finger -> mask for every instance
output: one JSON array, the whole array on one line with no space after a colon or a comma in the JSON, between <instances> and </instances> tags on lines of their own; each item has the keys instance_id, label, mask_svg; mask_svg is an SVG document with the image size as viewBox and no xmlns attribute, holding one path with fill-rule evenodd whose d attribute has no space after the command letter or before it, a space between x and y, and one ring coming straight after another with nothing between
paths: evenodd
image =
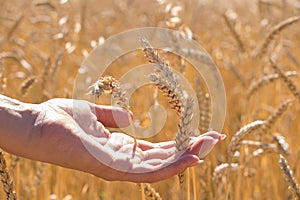
<instances>
[{"instance_id":1,"label":"finger","mask_svg":"<svg viewBox=\"0 0 300 200\"><path fill-rule=\"evenodd\" d=\"M218 137L214 137L207 135L203 136L200 136L194 139L194 142L190 147L185 153L186 154L191 154L198 155L201 159L205 157L213 148L221 139ZM221 137L221 134L220 135Z\"/></svg>"},{"instance_id":2,"label":"finger","mask_svg":"<svg viewBox=\"0 0 300 200\"><path fill-rule=\"evenodd\" d=\"M137 140L138 147L140 148L144 151L151 149L155 147L155 144L154 143L143 140Z\"/></svg>"},{"instance_id":3,"label":"finger","mask_svg":"<svg viewBox=\"0 0 300 200\"><path fill-rule=\"evenodd\" d=\"M104 126L115 128L124 127L128 126L130 124L130 120L128 116L128 112L120 108L111 106L107 106L91 104L92 109L94 109L97 120L101 122ZM132 113L130 111L129 113L130 117L132 117Z\"/></svg>"}]
</instances>

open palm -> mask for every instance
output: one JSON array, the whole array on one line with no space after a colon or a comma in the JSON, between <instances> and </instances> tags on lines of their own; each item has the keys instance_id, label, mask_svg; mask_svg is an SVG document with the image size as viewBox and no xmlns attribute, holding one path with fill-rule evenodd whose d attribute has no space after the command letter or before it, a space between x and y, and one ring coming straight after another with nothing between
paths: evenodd
<instances>
[{"instance_id":1,"label":"open palm","mask_svg":"<svg viewBox=\"0 0 300 200\"><path fill-rule=\"evenodd\" d=\"M212 131L195 138L192 137L190 146L187 150L176 153L175 142L171 141L157 143L153 143L142 140L138 140L138 144L133 159L132 154L134 146L134 140L132 137L122 133L111 133L104 127L122 127L130 125L127 113L116 107L104 106L95 105L86 101L67 99L53 99L38 105L40 112L37 120L41 128L40 134L39 151L34 157L35 159L90 173L107 180L118 180L138 182L154 182L168 178L183 171L188 167L194 166L200 164L202 159L213 147L218 142L224 138L224 135Z\"/></svg>"}]
</instances>

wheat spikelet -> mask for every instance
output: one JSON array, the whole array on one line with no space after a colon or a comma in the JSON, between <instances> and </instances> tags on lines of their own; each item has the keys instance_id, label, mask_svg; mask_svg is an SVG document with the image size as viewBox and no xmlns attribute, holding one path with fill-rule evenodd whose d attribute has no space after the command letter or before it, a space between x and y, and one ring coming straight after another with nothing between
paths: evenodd
<instances>
[{"instance_id":1,"label":"wheat spikelet","mask_svg":"<svg viewBox=\"0 0 300 200\"><path fill-rule=\"evenodd\" d=\"M300 189L299 185L293 175L292 171L291 171L289 166L287 162L284 157L285 156L280 155L280 161L279 161L282 171L283 172L288 183L290 187L289 187L297 198L300 199Z\"/></svg>"},{"instance_id":2,"label":"wheat spikelet","mask_svg":"<svg viewBox=\"0 0 300 200\"><path fill-rule=\"evenodd\" d=\"M232 138L229 145L227 153L228 155L228 157L229 163L231 159L235 152L238 148L240 144L239 144L242 139L243 139L251 133L256 130L260 128L266 123L265 121L257 120L256 120L244 126L238 131L236 133Z\"/></svg>"},{"instance_id":3,"label":"wheat spikelet","mask_svg":"<svg viewBox=\"0 0 300 200\"><path fill-rule=\"evenodd\" d=\"M156 73L153 73L148 76L149 78L157 87L163 94L164 96L168 97L168 103L170 104L171 108L175 110L178 116L182 115L181 114L181 110L182 106L180 98L177 96L181 95L178 91L177 87L174 87L168 80L163 78L160 74Z\"/></svg>"},{"instance_id":4,"label":"wheat spikelet","mask_svg":"<svg viewBox=\"0 0 300 200\"><path fill-rule=\"evenodd\" d=\"M258 89L280 78L280 75L276 73L274 74L272 74L266 75L257 80L253 81L247 92L247 96L248 98L252 96L254 93L258 91ZM289 77L293 76L297 76L299 75L298 72L294 71L288 71L284 73L285 75L285 76Z\"/></svg>"},{"instance_id":5,"label":"wheat spikelet","mask_svg":"<svg viewBox=\"0 0 300 200\"><path fill-rule=\"evenodd\" d=\"M6 162L4 156L4 154L1 150L0 152L0 177L6 197L7 200L16 200L16 194L14 190L14 184L9 173L7 169Z\"/></svg>"},{"instance_id":6,"label":"wheat spikelet","mask_svg":"<svg viewBox=\"0 0 300 200\"><path fill-rule=\"evenodd\" d=\"M228 18L228 14L226 11L226 13L222 15L223 19L224 19L225 23L229 29L230 31L233 35L233 36L237 42L240 50L243 52L245 52L245 48L240 36L237 32L232 23L229 17Z\"/></svg>"},{"instance_id":7,"label":"wheat spikelet","mask_svg":"<svg viewBox=\"0 0 300 200\"><path fill-rule=\"evenodd\" d=\"M293 100L289 99L285 101L279 105L278 109L271 114L265 122L265 123L262 128L262 131L266 133L270 130L272 125L277 121L275 120L278 120L286 110L288 106L293 102L291 101Z\"/></svg>"},{"instance_id":8,"label":"wheat spikelet","mask_svg":"<svg viewBox=\"0 0 300 200\"><path fill-rule=\"evenodd\" d=\"M300 101L300 92L295 84L289 77L285 75L284 71L278 66L272 58L268 59L270 60L271 65L275 72L279 74L279 75L290 90L295 97Z\"/></svg>"},{"instance_id":9,"label":"wheat spikelet","mask_svg":"<svg viewBox=\"0 0 300 200\"><path fill-rule=\"evenodd\" d=\"M28 78L22 82L21 87L21 93L24 97L26 94L26 93L31 86L37 81L37 77L36 76L32 76Z\"/></svg>"},{"instance_id":10,"label":"wheat spikelet","mask_svg":"<svg viewBox=\"0 0 300 200\"><path fill-rule=\"evenodd\" d=\"M161 198L159 193L155 191L156 190L152 187L151 186L151 185L147 183L145 184L144 185L144 193L147 199L150 200L162 200L162 198Z\"/></svg>"},{"instance_id":11,"label":"wheat spikelet","mask_svg":"<svg viewBox=\"0 0 300 200\"><path fill-rule=\"evenodd\" d=\"M256 57L264 54L266 51L270 43L274 38L277 35L283 30L287 27L299 21L300 21L300 16L293 16L295 17L291 17L285 20L280 22L272 28L265 38L261 45L255 50L254 55Z\"/></svg>"}]
</instances>

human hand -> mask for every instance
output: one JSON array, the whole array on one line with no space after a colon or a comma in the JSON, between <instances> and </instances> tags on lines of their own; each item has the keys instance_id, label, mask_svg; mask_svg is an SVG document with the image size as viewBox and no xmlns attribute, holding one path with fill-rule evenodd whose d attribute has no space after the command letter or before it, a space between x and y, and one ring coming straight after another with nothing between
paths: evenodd
<instances>
[{"instance_id":1,"label":"human hand","mask_svg":"<svg viewBox=\"0 0 300 200\"><path fill-rule=\"evenodd\" d=\"M224 139L224 135L212 131L195 138L192 137L190 147L185 151L176 153L175 142L171 141L158 143L152 143L138 139L138 145L133 159L132 152L134 145L134 139L126 134L120 133L111 133L104 127L123 127L129 125L128 114L124 111L115 107L95 105L86 101L67 99L53 99L43 103L35 105L31 104L32 109L36 110L37 116L35 120L35 127L39 127L35 133L31 134L30 147L27 151L20 153L22 156L90 173L107 180L115 180L139 182L154 182L166 179L185 170L186 168L200 164L203 158L213 147L219 141Z\"/></svg>"}]
</instances>

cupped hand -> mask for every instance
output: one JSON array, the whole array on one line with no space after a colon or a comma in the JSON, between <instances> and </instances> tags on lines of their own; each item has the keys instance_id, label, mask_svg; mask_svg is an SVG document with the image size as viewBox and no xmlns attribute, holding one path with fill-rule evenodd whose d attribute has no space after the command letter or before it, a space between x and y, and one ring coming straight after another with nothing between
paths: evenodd
<instances>
[{"instance_id":1,"label":"cupped hand","mask_svg":"<svg viewBox=\"0 0 300 200\"><path fill-rule=\"evenodd\" d=\"M216 143L225 138L225 136L216 132L211 131L197 137L191 138L191 143L187 150L180 152L176 152L175 141L170 141L157 143L153 143L142 140L138 140L138 145L135 151L134 157L132 157L132 151L134 147L134 140L131 136L121 133L112 133L104 127L124 127L129 125L129 121L127 112L115 107L96 105L83 100L63 99L53 99L35 106L38 116L35 121L35 126L40 127L34 149L31 153L31 158L65 167L90 173L107 180L114 180L138 182L154 182L166 179L185 170L188 167L199 165L203 159Z\"/></svg>"}]
</instances>

